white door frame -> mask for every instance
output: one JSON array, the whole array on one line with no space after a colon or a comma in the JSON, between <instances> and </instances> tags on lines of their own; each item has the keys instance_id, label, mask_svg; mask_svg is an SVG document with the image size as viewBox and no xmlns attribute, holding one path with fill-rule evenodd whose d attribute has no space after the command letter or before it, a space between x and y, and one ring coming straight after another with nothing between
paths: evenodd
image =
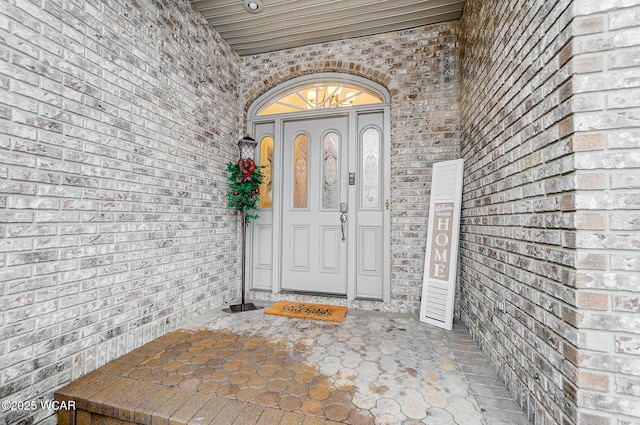
<instances>
[{"instance_id":1,"label":"white door frame","mask_svg":"<svg viewBox=\"0 0 640 425\"><path fill-rule=\"evenodd\" d=\"M267 132L274 139L274 150L272 175L273 181L272 234L271 241L272 251L270 260L271 266L271 293L281 293L282 242L283 192L284 188L283 173L284 151L282 147L284 123L290 119L311 119L334 114L333 110L292 113L280 115L255 116L256 110L276 94L286 88L318 79L328 74L315 74L306 76L270 90L253 103L249 109L247 121L247 128L250 135L260 142L256 129L261 126L270 128ZM383 223L383 276L382 301L388 303L391 297L390 283L391 279L391 178L390 108L388 92L381 86L370 81L348 75L339 74L341 78L331 73L330 78L340 78L344 80L372 86L384 97L386 103L348 108L349 122L349 140L358 140L357 120L358 113L383 112L383 185L384 201L389 207L384 208ZM347 300L356 300L356 269L351 265L348 270ZM253 280L252 266L254 258L253 249L248 249L245 274L252 290L270 290L265 287L254 288L250 285ZM355 209L357 189L349 185L348 195L349 209ZM357 155L349 155L349 172L357 172ZM247 241L249 247L253 245L255 221L248 230ZM355 242L356 234L356 226L348 226L348 239ZM355 259L357 243L349 243L349 258ZM355 218L355 213L349 216Z\"/></svg>"}]
</instances>

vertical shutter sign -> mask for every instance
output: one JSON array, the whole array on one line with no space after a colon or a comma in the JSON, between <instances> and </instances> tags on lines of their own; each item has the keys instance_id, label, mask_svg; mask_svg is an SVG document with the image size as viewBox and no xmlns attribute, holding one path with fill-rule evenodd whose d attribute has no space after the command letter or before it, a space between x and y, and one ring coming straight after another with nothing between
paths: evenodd
<instances>
[{"instance_id":1,"label":"vertical shutter sign","mask_svg":"<svg viewBox=\"0 0 640 425\"><path fill-rule=\"evenodd\" d=\"M440 162L433 165L427 239L420 316L420 320L449 330L452 330L453 313L455 293L459 235L464 159Z\"/></svg>"}]
</instances>

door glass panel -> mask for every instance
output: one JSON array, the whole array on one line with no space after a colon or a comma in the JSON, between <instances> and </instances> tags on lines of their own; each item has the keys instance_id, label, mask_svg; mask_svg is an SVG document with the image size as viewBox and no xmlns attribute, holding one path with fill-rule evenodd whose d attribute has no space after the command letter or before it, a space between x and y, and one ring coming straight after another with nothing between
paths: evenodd
<instances>
[{"instance_id":1,"label":"door glass panel","mask_svg":"<svg viewBox=\"0 0 640 425\"><path fill-rule=\"evenodd\" d=\"M322 208L327 209L338 209L338 191L339 187L338 183L339 143L339 138L337 133L332 131L326 134L323 139L323 154L322 177Z\"/></svg>"},{"instance_id":2,"label":"door glass panel","mask_svg":"<svg viewBox=\"0 0 640 425\"><path fill-rule=\"evenodd\" d=\"M308 185L309 163L309 140L307 135L303 134L298 134L294 140L294 159L293 163L294 187L294 208L308 208Z\"/></svg>"},{"instance_id":3,"label":"door glass panel","mask_svg":"<svg viewBox=\"0 0 640 425\"><path fill-rule=\"evenodd\" d=\"M372 127L365 130L362 134L362 168L361 207L364 209L372 209L379 208L380 177L380 133L378 129Z\"/></svg>"},{"instance_id":4,"label":"door glass panel","mask_svg":"<svg viewBox=\"0 0 640 425\"><path fill-rule=\"evenodd\" d=\"M383 103L382 97L370 89L356 84L339 82L308 83L298 86L280 95L262 107L257 115L267 115L336 108L343 108L347 107Z\"/></svg>"},{"instance_id":5,"label":"door glass panel","mask_svg":"<svg viewBox=\"0 0 640 425\"><path fill-rule=\"evenodd\" d=\"M263 183L260 185L259 208L272 208L273 183L272 179L273 171L272 164L273 166L273 149L274 143L272 137L266 135L260 142L260 159L261 171L263 175Z\"/></svg>"}]
</instances>

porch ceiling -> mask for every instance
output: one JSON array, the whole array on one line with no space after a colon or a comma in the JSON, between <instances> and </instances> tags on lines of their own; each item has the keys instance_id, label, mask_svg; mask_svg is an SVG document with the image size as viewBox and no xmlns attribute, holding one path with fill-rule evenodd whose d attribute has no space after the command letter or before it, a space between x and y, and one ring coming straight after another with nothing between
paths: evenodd
<instances>
[{"instance_id":1,"label":"porch ceiling","mask_svg":"<svg viewBox=\"0 0 640 425\"><path fill-rule=\"evenodd\" d=\"M244 0L191 0L192 4L226 40L240 56L256 54L319 43L406 29L424 25L458 19L461 14L465 0L273 0L258 0L263 5L261 13L249 13L243 6Z\"/></svg>"}]
</instances>

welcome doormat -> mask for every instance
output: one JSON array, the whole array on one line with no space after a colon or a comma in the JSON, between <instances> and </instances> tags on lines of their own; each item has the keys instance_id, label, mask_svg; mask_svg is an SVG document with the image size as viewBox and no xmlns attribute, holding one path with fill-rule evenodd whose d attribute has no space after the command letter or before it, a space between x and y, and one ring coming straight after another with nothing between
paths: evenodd
<instances>
[{"instance_id":1,"label":"welcome doormat","mask_svg":"<svg viewBox=\"0 0 640 425\"><path fill-rule=\"evenodd\" d=\"M330 305L306 303L287 301L278 301L270 307L265 310L265 314L269 314L297 318L303 318L334 322L342 322L347 312L347 307Z\"/></svg>"}]
</instances>

